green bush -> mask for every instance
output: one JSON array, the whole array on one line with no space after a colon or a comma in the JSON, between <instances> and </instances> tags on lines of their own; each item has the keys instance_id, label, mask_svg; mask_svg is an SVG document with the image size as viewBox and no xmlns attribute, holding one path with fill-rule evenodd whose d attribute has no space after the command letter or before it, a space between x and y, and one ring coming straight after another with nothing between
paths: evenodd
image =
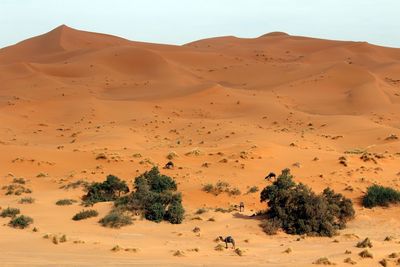
<instances>
[{"instance_id":1,"label":"green bush","mask_svg":"<svg viewBox=\"0 0 400 267\"><path fill-rule=\"evenodd\" d=\"M78 201L71 199L62 199L58 200L55 204L61 206L68 205L72 205L74 203Z\"/></svg>"},{"instance_id":2,"label":"green bush","mask_svg":"<svg viewBox=\"0 0 400 267\"><path fill-rule=\"evenodd\" d=\"M335 234L337 230L345 227L347 221L353 218L355 213L353 206L352 201L328 188L325 189L322 194L316 195L310 188L303 184L296 184L294 181L289 169L285 169L273 184L263 189L261 193L261 202L267 202L269 208L266 213L270 219L278 220L282 228L286 233L293 234L304 234L326 236L331 236Z\"/></svg>"},{"instance_id":3,"label":"green bush","mask_svg":"<svg viewBox=\"0 0 400 267\"><path fill-rule=\"evenodd\" d=\"M115 206L120 209L127 210L135 213L139 212L143 214L146 219L157 222L161 222L163 220L167 220L173 223L182 223L184 212L181 202L182 202L181 194L177 192L177 186L175 182L171 177L160 174L160 173L157 167L153 167L151 170L146 172L135 178L134 185L136 190L129 195L121 197L115 201Z\"/></svg>"},{"instance_id":4,"label":"green bush","mask_svg":"<svg viewBox=\"0 0 400 267\"><path fill-rule=\"evenodd\" d=\"M32 223L33 223L33 219L27 216L21 215L17 217L14 217L9 223L9 224L11 227L23 229L27 227Z\"/></svg>"},{"instance_id":5,"label":"green bush","mask_svg":"<svg viewBox=\"0 0 400 267\"><path fill-rule=\"evenodd\" d=\"M168 208L168 209L165 215L166 220L173 224L179 224L183 222L184 216L185 211L181 203L182 202L174 201Z\"/></svg>"},{"instance_id":6,"label":"green bush","mask_svg":"<svg viewBox=\"0 0 400 267\"><path fill-rule=\"evenodd\" d=\"M260 225L262 229L266 234L271 235L275 235L281 227L281 222L279 219L273 218L275 219L266 220L262 221L262 222Z\"/></svg>"},{"instance_id":7,"label":"green bush","mask_svg":"<svg viewBox=\"0 0 400 267\"><path fill-rule=\"evenodd\" d=\"M76 221L85 219L98 216L98 212L95 210L83 210L78 213L74 215L72 219Z\"/></svg>"},{"instance_id":8,"label":"green bush","mask_svg":"<svg viewBox=\"0 0 400 267\"><path fill-rule=\"evenodd\" d=\"M377 206L387 206L392 203L396 203L400 202L400 192L394 189L389 187L385 187L378 185L375 185L368 187L367 191L364 197L363 198L362 203L364 207L371 208Z\"/></svg>"},{"instance_id":9,"label":"green bush","mask_svg":"<svg viewBox=\"0 0 400 267\"><path fill-rule=\"evenodd\" d=\"M20 210L17 208L11 208L9 207L1 211L0 216L4 218L5 217L14 217L20 213Z\"/></svg>"},{"instance_id":10,"label":"green bush","mask_svg":"<svg viewBox=\"0 0 400 267\"><path fill-rule=\"evenodd\" d=\"M131 216L127 215L120 211L114 210L107 215L98 222L101 224L105 227L116 228L120 228L120 227L132 224L132 220Z\"/></svg>"},{"instance_id":11,"label":"green bush","mask_svg":"<svg viewBox=\"0 0 400 267\"><path fill-rule=\"evenodd\" d=\"M119 178L113 175L108 175L105 181L101 183L97 182L91 184L86 187L87 194L83 196L84 203L90 205L99 202L113 201L117 199L121 196L121 193L128 193L129 189L125 181L120 180Z\"/></svg>"}]
</instances>

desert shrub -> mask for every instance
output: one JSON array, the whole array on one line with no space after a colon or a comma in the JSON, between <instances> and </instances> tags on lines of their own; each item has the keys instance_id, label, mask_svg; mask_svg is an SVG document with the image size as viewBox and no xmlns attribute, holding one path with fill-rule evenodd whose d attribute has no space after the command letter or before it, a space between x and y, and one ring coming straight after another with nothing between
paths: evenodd
<instances>
[{"instance_id":1,"label":"desert shrub","mask_svg":"<svg viewBox=\"0 0 400 267\"><path fill-rule=\"evenodd\" d=\"M21 204L30 204L34 203L35 199L31 197L23 197L25 198L21 198L19 202Z\"/></svg>"},{"instance_id":2,"label":"desert shrub","mask_svg":"<svg viewBox=\"0 0 400 267\"><path fill-rule=\"evenodd\" d=\"M12 182L14 183L21 184L25 184L26 182L24 178L14 178Z\"/></svg>"},{"instance_id":3,"label":"desert shrub","mask_svg":"<svg viewBox=\"0 0 400 267\"><path fill-rule=\"evenodd\" d=\"M120 198L115 201L115 206L118 208L127 210L133 212L139 212L143 214L146 219L157 222L161 222L163 220L167 220L173 223L181 223L184 215L184 210L182 206L182 199L181 194L177 192L177 186L174 180L168 176L160 174L160 173L157 167L153 167L151 170L144 173L135 178L134 184L135 188L135 191L128 195Z\"/></svg>"},{"instance_id":4,"label":"desert shrub","mask_svg":"<svg viewBox=\"0 0 400 267\"><path fill-rule=\"evenodd\" d=\"M165 213L165 209L163 205L161 203L157 202L154 203L148 207L147 208L145 212L145 218L148 220L156 222L161 222L164 218Z\"/></svg>"},{"instance_id":5,"label":"desert shrub","mask_svg":"<svg viewBox=\"0 0 400 267\"><path fill-rule=\"evenodd\" d=\"M202 187L202 191L213 194L216 196L222 193L226 193L231 196L234 195L232 196L240 195L241 193L241 191L237 188L231 188L229 183L222 181L218 181L215 185L211 184L207 184Z\"/></svg>"},{"instance_id":6,"label":"desert shrub","mask_svg":"<svg viewBox=\"0 0 400 267\"><path fill-rule=\"evenodd\" d=\"M356 246L356 247L361 248L371 248L373 247L372 243L369 238L365 238L364 240L357 243Z\"/></svg>"},{"instance_id":7,"label":"desert shrub","mask_svg":"<svg viewBox=\"0 0 400 267\"><path fill-rule=\"evenodd\" d=\"M368 187L367 191L363 198L362 203L364 207L371 208L377 206L387 206L391 203L395 203L400 202L400 192L394 189L389 187L385 187L378 185L374 185L369 187Z\"/></svg>"},{"instance_id":8,"label":"desert shrub","mask_svg":"<svg viewBox=\"0 0 400 267\"><path fill-rule=\"evenodd\" d=\"M256 186L253 186L249 188L247 192L247 194L254 193L258 192L259 190L260 189Z\"/></svg>"},{"instance_id":9,"label":"desert shrub","mask_svg":"<svg viewBox=\"0 0 400 267\"><path fill-rule=\"evenodd\" d=\"M276 219L271 219L269 220L264 220L260 225L262 229L266 234L271 235L275 235L281 227L281 223L280 220Z\"/></svg>"},{"instance_id":10,"label":"desert shrub","mask_svg":"<svg viewBox=\"0 0 400 267\"><path fill-rule=\"evenodd\" d=\"M128 193L129 189L125 181L120 180L119 178L113 175L108 175L105 181L100 183L98 182L93 183L87 186L86 189L87 193L83 197L84 203L90 205L99 202L113 201L120 197L122 193Z\"/></svg>"},{"instance_id":11,"label":"desert shrub","mask_svg":"<svg viewBox=\"0 0 400 267\"><path fill-rule=\"evenodd\" d=\"M303 184L296 184L294 181L289 169L284 169L273 184L263 189L261 193L261 202L267 202L269 208L266 213L269 218L278 221L285 232L291 234L304 234L326 236L331 236L335 234L338 229L344 228L347 221L354 217L354 211L352 201L337 193L327 187L320 195L315 194L310 188Z\"/></svg>"},{"instance_id":12,"label":"desert shrub","mask_svg":"<svg viewBox=\"0 0 400 267\"><path fill-rule=\"evenodd\" d=\"M8 208L2 210L0 214L0 216L4 218L5 217L14 217L20 213L20 210L17 208L12 208L8 207Z\"/></svg>"},{"instance_id":13,"label":"desert shrub","mask_svg":"<svg viewBox=\"0 0 400 267\"><path fill-rule=\"evenodd\" d=\"M98 216L98 212L95 210L83 210L78 213L74 215L72 219L76 221L85 219Z\"/></svg>"},{"instance_id":14,"label":"desert shrub","mask_svg":"<svg viewBox=\"0 0 400 267\"><path fill-rule=\"evenodd\" d=\"M127 215L120 211L116 210L113 210L98 222L105 227L115 228L119 228L123 226L129 225L133 223L132 220L131 216Z\"/></svg>"},{"instance_id":15,"label":"desert shrub","mask_svg":"<svg viewBox=\"0 0 400 267\"><path fill-rule=\"evenodd\" d=\"M165 219L169 221L170 223L174 224L178 224L182 223L184 216L184 209L180 201L175 201L171 203L168 208L165 215Z\"/></svg>"},{"instance_id":16,"label":"desert shrub","mask_svg":"<svg viewBox=\"0 0 400 267\"><path fill-rule=\"evenodd\" d=\"M19 215L21 216L14 217L9 223L9 224L11 227L23 229L27 227L32 223L33 223L33 219L29 217L24 215Z\"/></svg>"},{"instance_id":17,"label":"desert shrub","mask_svg":"<svg viewBox=\"0 0 400 267\"><path fill-rule=\"evenodd\" d=\"M76 202L78 201L71 199L61 199L59 200L54 204L61 206L70 205L71 205Z\"/></svg>"},{"instance_id":18,"label":"desert shrub","mask_svg":"<svg viewBox=\"0 0 400 267\"><path fill-rule=\"evenodd\" d=\"M207 212L207 209L203 208L199 208L195 213L195 214L200 215Z\"/></svg>"}]
</instances>

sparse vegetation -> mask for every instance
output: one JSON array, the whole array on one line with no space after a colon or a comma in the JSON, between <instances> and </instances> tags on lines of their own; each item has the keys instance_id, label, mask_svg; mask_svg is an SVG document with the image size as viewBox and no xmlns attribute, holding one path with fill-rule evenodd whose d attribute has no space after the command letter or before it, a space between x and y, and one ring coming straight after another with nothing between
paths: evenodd
<instances>
[{"instance_id":1,"label":"sparse vegetation","mask_svg":"<svg viewBox=\"0 0 400 267\"><path fill-rule=\"evenodd\" d=\"M229 183L221 181L220 181L215 184L216 185L211 184L207 184L202 187L202 191L213 194L216 196L222 193L226 193L231 196L236 196L241 194L241 191L237 188L231 188Z\"/></svg>"},{"instance_id":2,"label":"sparse vegetation","mask_svg":"<svg viewBox=\"0 0 400 267\"><path fill-rule=\"evenodd\" d=\"M383 206L385 207L392 203L396 203L400 202L400 192L392 188L378 185L374 185L367 188L367 191L363 198L362 202L363 206L368 208L372 208L376 206Z\"/></svg>"},{"instance_id":3,"label":"sparse vegetation","mask_svg":"<svg viewBox=\"0 0 400 267\"><path fill-rule=\"evenodd\" d=\"M17 208L12 208L8 207L8 208L2 210L0 214L0 216L4 218L7 217L12 217L10 218L14 217L20 213L20 210Z\"/></svg>"},{"instance_id":4,"label":"sparse vegetation","mask_svg":"<svg viewBox=\"0 0 400 267\"><path fill-rule=\"evenodd\" d=\"M76 221L85 219L98 216L98 212L95 210L83 210L78 213L74 215L72 219Z\"/></svg>"},{"instance_id":5,"label":"sparse vegetation","mask_svg":"<svg viewBox=\"0 0 400 267\"><path fill-rule=\"evenodd\" d=\"M115 228L119 228L123 226L129 225L133 223L132 217L118 210L113 210L98 222L105 227Z\"/></svg>"},{"instance_id":6,"label":"sparse vegetation","mask_svg":"<svg viewBox=\"0 0 400 267\"><path fill-rule=\"evenodd\" d=\"M360 257L365 258L373 258L372 252L371 254L368 250L364 250L360 252L359 255Z\"/></svg>"},{"instance_id":7,"label":"sparse vegetation","mask_svg":"<svg viewBox=\"0 0 400 267\"><path fill-rule=\"evenodd\" d=\"M35 202L35 199L31 197L23 197L25 198L21 198L19 201L20 204L31 204Z\"/></svg>"},{"instance_id":8,"label":"sparse vegetation","mask_svg":"<svg viewBox=\"0 0 400 267\"><path fill-rule=\"evenodd\" d=\"M261 194L261 201L268 203L269 208L266 213L269 218L279 221L282 228L286 233L293 234L302 234L326 236L331 236L335 234L337 230L345 227L347 221L353 218L355 213L351 199L345 198L342 194L337 194L331 189L327 188L319 195L315 194L311 189L304 185L295 183L289 169L285 169L273 184L264 188Z\"/></svg>"},{"instance_id":9,"label":"sparse vegetation","mask_svg":"<svg viewBox=\"0 0 400 267\"><path fill-rule=\"evenodd\" d=\"M33 219L27 216L23 215L19 215L19 216L13 218L9 223L10 226L14 228L16 228L23 229L27 227L32 223L33 223Z\"/></svg>"},{"instance_id":10,"label":"sparse vegetation","mask_svg":"<svg viewBox=\"0 0 400 267\"><path fill-rule=\"evenodd\" d=\"M61 199L59 200L54 204L61 206L70 205L72 205L74 203L78 202L77 201L72 199Z\"/></svg>"},{"instance_id":11,"label":"sparse vegetation","mask_svg":"<svg viewBox=\"0 0 400 267\"><path fill-rule=\"evenodd\" d=\"M365 238L364 240L357 243L356 246L356 247L361 248L371 248L373 247L372 243L369 238Z\"/></svg>"},{"instance_id":12,"label":"sparse vegetation","mask_svg":"<svg viewBox=\"0 0 400 267\"><path fill-rule=\"evenodd\" d=\"M320 265L336 265L335 263L331 262L328 258L324 257L322 258L320 258L313 262L313 264Z\"/></svg>"},{"instance_id":13,"label":"sparse vegetation","mask_svg":"<svg viewBox=\"0 0 400 267\"><path fill-rule=\"evenodd\" d=\"M253 186L249 188L247 192L247 194L255 193L259 191L259 188L257 186Z\"/></svg>"}]
</instances>

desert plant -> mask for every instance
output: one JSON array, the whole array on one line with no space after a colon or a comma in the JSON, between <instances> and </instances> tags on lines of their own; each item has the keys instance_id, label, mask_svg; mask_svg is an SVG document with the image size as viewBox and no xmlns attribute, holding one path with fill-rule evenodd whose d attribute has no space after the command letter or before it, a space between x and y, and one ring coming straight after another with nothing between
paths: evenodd
<instances>
[{"instance_id":1,"label":"desert plant","mask_svg":"<svg viewBox=\"0 0 400 267\"><path fill-rule=\"evenodd\" d=\"M331 262L328 258L324 257L322 258L320 258L313 262L313 264L320 265L336 265L336 264Z\"/></svg>"},{"instance_id":2,"label":"desert plant","mask_svg":"<svg viewBox=\"0 0 400 267\"><path fill-rule=\"evenodd\" d=\"M247 194L254 193L258 192L259 190L260 189L256 186L253 186L249 188L247 192Z\"/></svg>"},{"instance_id":3,"label":"desert plant","mask_svg":"<svg viewBox=\"0 0 400 267\"><path fill-rule=\"evenodd\" d=\"M360 257L365 258L373 258L372 252L371 254L368 250L364 250L360 252L359 255Z\"/></svg>"},{"instance_id":4,"label":"desert plant","mask_svg":"<svg viewBox=\"0 0 400 267\"><path fill-rule=\"evenodd\" d=\"M86 187L87 194L83 196L84 203L89 204L93 204L99 202L113 201L120 197L122 193L128 193L129 189L125 181L120 180L119 178L113 175L108 175L105 181L101 183L97 182L91 184Z\"/></svg>"},{"instance_id":5,"label":"desert plant","mask_svg":"<svg viewBox=\"0 0 400 267\"><path fill-rule=\"evenodd\" d=\"M113 210L98 222L105 227L115 228L119 228L123 226L129 225L133 223L132 220L131 216L127 215L122 212L117 210Z\"/></svg>"},{"instance_id":6,"label":"desert plant","mask_svg":"<svg viewBox=\"0 0 400 267\"><path fill-rule=\"evenodd\" d=\"M269 207L266 214L270 219L274 219L280 222L282 228L286 233L293 234L304 234L326 236L331 236L335 234L338 229L344 228L347 221L355 216L352 201L337 193L327 187L320 195L315 194L312 190L303 184L296 184L294 181L289 169L284 169L273 184L263 189L261 193L261 202L267 202Z\"/></svg>"},{"instance_id":7,"label":"desert plant","mask_svg":"<svg viewBox=\"0 0 400 267\"><path fill-rule=\"evenodd\" d=\"M280 220L273 218L275 219L264 220L260 225L262 229L266 234L271 235L275 235L281 227L281 223Z\"/></svg>"},{"instance_id":8,"label":"desert plant","mask_svg":"<svg viewBox=\"0 0 400 267\"><path fill-rule=\"evenodd\" d=\"M10 226L16 228L23 229L27 227L32 223L33 223L33 219L29 217L24 215L19 215L21 216L14 217L9 223Z\"/></svg>"},{"instance_id":9,"label":"desert plant","mask_svg":"<svg viewBox=\"0 0 400 267\"><path fill-rule=\"evenodd\" d=\"M392 188L378 185L373 185L369 187L368 187L366 193L363 198L362 203L364 207L371 208L377 206L387 206L391 203L396 203L400 202L400 192Z\"/></svg>"},{"instance_id":10,"label":"desert plant","mask_svg":"<svg viewBox=\"0 0 400 267\"><path fill-rule=\"evenodd\" d=\"M369 238L365 238L364 240L357 243L356 246L356 247L361 248L367 248L367 247L371 248L373 247L372 243Z\"/></svg>"},{"instance_id":11,"label":"desert plant","mask_svg":"<svg viewBox=\"0 0 400 267\"><path fill-rule=\"evenodd\" d=\"M20 210L17 208L12 208L8 207L8 208L2 210L0 214L0 216L4 218L5 217L14 217L20 213Z\"/></svg>"},{"instance_id":12,"label":"desert plant","mask_svg":"<svg viewBox=\"0 0 400 267\"><path fill-rule=\"evenodd\" d=\"M98 212L95 210L83 210L78 213L74 215L72 219L76 221L85 219L98 216Z\"/></svg>"},{"instance_id":13,"label":"desert plant","mask_svg":"<svg viewBox=\"0 0 400 267\"><path fill-rule=\"evenodd\" d=\"M72 199L61 199L59 200L54 204L61 206L70 205L72 205L74 203L78 202L77 201Z\"/></svg>"},{"instance_id":14,"label":"desert plant","mask_svg":"<svg viewBox=\"0 0 400 267\"><path fill-rule=\"evenodd\" d=\"M19 201L20 204L30 204L34 203L35 199L31 197L23 197L25 198L21 198Z\"/></svg>"},{"instance_id":15,"label":"desert plant","mask_svg":"<svg viewBox=\"0 0 400 267\"><path fill-rule=\"evenodd\" d=\"M170 177L165 175L161 175L157 167L153 167L151 170L146 172L135 178L134 184L135 188L135 191L128 195L120 198L115 201L115 207L137 213L141 212L146 219L157 222L161 222L163 220L167 220L173 223L181 223L184 215L184 210L182 206L182 199L181 194L176 192L177 188L176 182Z\"/></svg>"}]
</instances>

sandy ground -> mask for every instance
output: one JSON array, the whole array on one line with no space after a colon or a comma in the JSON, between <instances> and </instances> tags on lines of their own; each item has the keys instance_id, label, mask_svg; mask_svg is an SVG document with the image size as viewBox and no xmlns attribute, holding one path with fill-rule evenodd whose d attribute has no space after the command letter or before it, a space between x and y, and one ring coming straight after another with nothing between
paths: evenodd
<instances>
[{"instance_id":1,"label":"sandy ground","mask_svg":"<svg viewBox=\"0 0 400 267\"><path fill-rule=\"evenodd\" d=\"M323 40L274 33L251 39L242 39L231 36L201 40L182 46L141 43L106 35L79 31L63 25L48 33L0 50L0 187L11 184L14 177L24 177L33 193L20 196L6 195L3 189L0 193L0 208L15 207L34 219L34 224L24 231L7 226L8 219L0 218L0 266L7 266L238 266L311 266L317 258L326 257L339 266L346 266L344 259L350 257L360 266L379 266L378 262L393 252L400 252L400 218L397 207L369 209L361 208L360 199L368 186L377 183L400 189L400 141L390 135L400 136L400 50L376 46L366 43ZM166 155L171 152L176 152L175 169L161 171L177 179L187 213L184 224L153 223L137 218L133 225L119 229L104 228L96 222L110 210L112 203L99 203L94 206L100 217L76 222L70 218L83 208L78 203L71 206L56 206L55 201L64 198L81 199L83 188L63 189L59 187L79 180L102 181L108 173L116 175L130 183L139 174L155 164L161 167L167 162ZM319 192L328 186L354 200L357 215L339 235L332 238L303 237L280 234L268 237L258 226L260 220L249 216L266 207L259 200L259 193L246 193L250 187L257 186L261 189L267 185L264 176L271 171L278 173L285 167L290 167L298 182L303 182ZM213 195L202 192L202 185L219 181L227 181L242 192L240 196ZM241 258L230 249L216 252L214 239L220 235L233 235L244 254ZM354 247L356 243L367 236L373 241L373 259L363 259L357 255L362 249ZM221 213L213 210L218 207L225 208L245 201L246 212ZM67 235L68 242L56 245L44 238L45 234ZM361 160L359 154L349 154L358 149L375 155L376 162ZM31 195L36 201L32 204L19 204L19 198ZM116 245L125 248L136 248L138 252L110 251ZM348 167L338 163L341 156L347 157ZM194 215L198 208L208 208L208 213ZM95 160L99 153L105 153L107 160ZM173 255L179 249L185 256L179 257ZM201 232L193 233L193 227L199 227ZM396 258L389 260L389 265L395 265ZM392 241L383 241L388 236L393 236ZM289 247L292 253L283 253Z\"/></svg>"}]
</instances>

